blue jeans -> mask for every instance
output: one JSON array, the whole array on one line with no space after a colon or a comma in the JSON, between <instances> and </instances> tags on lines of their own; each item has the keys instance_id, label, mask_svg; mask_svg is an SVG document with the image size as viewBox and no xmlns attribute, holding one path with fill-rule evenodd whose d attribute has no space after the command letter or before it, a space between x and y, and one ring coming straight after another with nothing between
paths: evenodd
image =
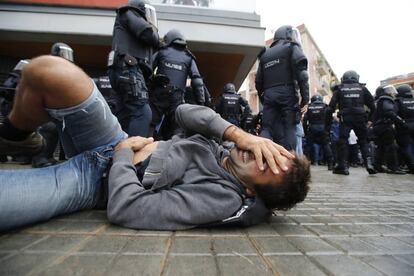
<instances>
[{"instance_id":1,"label":"blue jeans","mask_svg":"<svg viewBox=\"0 0 414 276\"><path fill-rule=\"evenodd\" d=\"M116 118L112 113L95 85L93 92L89 98L77 106L58 110L47 110L50 116L56 121L63 146L68 157L73 157L65 162L54 166L37 169L15 170L0 170L0 231L3 231L30 224L47 220L55 216L95 207L101 192L101 179L108 165L113 152L113 147L121 140L127 137L121 128Z\"/></svg>"}]
</instances>

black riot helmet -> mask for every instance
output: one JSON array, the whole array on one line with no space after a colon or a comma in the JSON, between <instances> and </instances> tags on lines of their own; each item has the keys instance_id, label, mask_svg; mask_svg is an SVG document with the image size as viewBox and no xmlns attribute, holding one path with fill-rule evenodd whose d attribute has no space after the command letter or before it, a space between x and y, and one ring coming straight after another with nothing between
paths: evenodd
<instances>
[{"instance_id":1,"label":"black riot helmet","mask_svg":"<svg viewBox=\"0 0 414 276\"><path fill-rule=\"evenodd\" d=\"M396 88L399 97L408 98L413 98L414 96L413 91L411 86L407 84L403 84L399 86L398 85L397 90Z\"/></svg>"},{"instance_id":2,"label":"black riot helmet","mask_svg":"<svg viewBox=\"0 0 414 276\"><path fill-rule=\"evenodd\" d=\"M350 70L344 73L341 79L341 82L344 83L358 83L359 81L359 76L356 71Z\"/></svg>"},{"instance_id":3,"label":"black riot helmet","mask_svg":"<svg viewBox=\"0 0 414 276\"><path fill-rule=\"evenodd\" d=\"M173 43L176 44L184 46L188 45L187 44L186 40L182 33L179 30L175 29L171 29L170 31L165 34L163 39L166 45L169 46Z\"/></svg>"},{"instance_id":4,"label":"black riot helmet","mask_svg":"<svg viewBox=\"0 0 414 276\"><path fill-rule=\"evenodd\" d=\"M149 3L148 2L144 0L129 0L126 6L134 8L138 10L143 15L145 15L145 5Z\"/></svg>"},{"instance_id":5,"label":"black riot helmet","mask_svg":"<svg viewBox=\"0 0 414 276\"><path fill-rule=\"evenodd\" d=\"M235 88L234 84L230 83L227 83L223 88L223 93L237 93L235 89Z\"/></svg>"},{"instance_id":6,"label":"black riot helmet","mask_svg":"<svg viewBox=\"0 0 414 276\"><path fill-rule=\"evenodd\" d=\"M290 25L285 25L280 27L276 30L276 31L274 35L274 41L283 40L291 41L301 45L301 38L299 30L297 28L293 27Z\"/></svg>"},{"instance_id":7,"label":"black riot helmet","mask_svg":"<svg viewBox=\"0 0 414 276\"><path fill-rule=\"evenodd\" d=\"M389 96L393 98L397 95L397 91L394 86L390 85L386 85L384 86L379 86L376 90L375 95L375 99L377 99L382 96Z\"/></svg>"},{"instance_id":8,"label":"black riot helmet","mask_svg":"<svg viewBox=\"0 0 414 276\"><path fill-rule=\"evenodd\" d=\"M323 98L320 94L316 94L312 96L311 99L311 103L316 102L323 102Z\"/></svg>"},{"instance_id":9,"label":"black riot helmet","mask_svg":"<svg viewBox=\"0 0 414 276\"><path fill-rule=\"evenodd\" d=\"M16 65L13 70L13 72L21 72L24 67L28 64L29 64L30 60L28 59L22 59L24 60L20 60Z\"/></svg>"},{"instance_id":10,"label":"black riot helmet","mask_svg":"<svg viewBox=\"0 0 414 276\"><path fill-rule=\"evenodd\" d=\"M156 14L155 8L146 1L144 0L129 0L127 4L123 6L122 6L117 10L121 11L126 9L131 8L137 11L141 16L145 17L146 21L153 25L154 27L158 28L158 24Z\"/></svg>"},{"instance_id":11,"label":"black riot helmet","mask_svg":"<svg viewBox=\"0 0 414 276\"><path fill-rule=\"evenodd\" d=\"M71 47L64 43L59 42L54 44L53 44L51 48L51 55L55 56L59 56L63 58L72 62L74 62L74 59L73 50Z\"/></svg>"}]
</instances>

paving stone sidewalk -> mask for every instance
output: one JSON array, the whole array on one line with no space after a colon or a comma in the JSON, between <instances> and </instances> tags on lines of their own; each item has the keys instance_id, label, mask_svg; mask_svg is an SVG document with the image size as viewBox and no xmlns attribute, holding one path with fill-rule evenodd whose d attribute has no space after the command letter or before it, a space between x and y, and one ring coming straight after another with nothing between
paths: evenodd
<instances>
[{"instance_id":1,"label":"paving stone sidewalk","mask_svg":"<svg viewBox=\"0 0 414 276\"><path fill-rule=\"evenodd\" d=\"M137 231L109 225L104 211L86 211L56 218L46 223L33 226L0 236L0 275L282 275L414 275L414 176L379 174L370 177L363 168L351 168L351 176L334 175L323 167L312 167L312 178L311 191L306 200L288 212L279 212L268 223L245 229L196 229L188 231L163 232L159 231Z\"/></svg>"}]
</instances>

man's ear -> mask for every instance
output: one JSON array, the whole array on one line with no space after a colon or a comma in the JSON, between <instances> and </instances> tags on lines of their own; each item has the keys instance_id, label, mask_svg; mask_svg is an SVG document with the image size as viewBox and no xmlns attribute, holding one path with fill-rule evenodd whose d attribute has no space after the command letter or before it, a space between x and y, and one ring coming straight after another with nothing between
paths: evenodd
<instances>
[{"instance_id":1,"label":"man's ear","mask_svg":"<svg viewBox=\"0 0 414 276\"><path fill-rule=\"evenodd\" d=\"M246 194L249 196L255 196L256 194L255 190L252 188L246 187Z\"/></svg>"}]
</instances>

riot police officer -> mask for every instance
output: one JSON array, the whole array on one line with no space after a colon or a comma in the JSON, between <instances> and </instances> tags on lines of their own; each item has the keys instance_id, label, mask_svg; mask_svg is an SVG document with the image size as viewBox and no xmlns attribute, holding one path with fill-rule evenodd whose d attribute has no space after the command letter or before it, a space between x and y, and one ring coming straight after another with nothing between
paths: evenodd
<instances>
[{"instance_id":1,"label":"riot police officer","mask_svg":"<svg viewBox=\"0 0 414 276\"><path fill-rule=\"evenodd\" d=\"M337 166L334 168L333 173L347 175L349 174L348 165L346 161L348 154L348 139L350 131L353 129L358 138L358 142L365 166L369 174L375 174L376 172L373 166L372 158L367 141L367 120L371 121L371 117L375 110L374 99L370 92L365 86L365 84L359 83L359 76L355 71L351 70L345 72L341 79L341 84L337 85L333 87L333 94L327 112L327 125L330 125L332 118L332 114L339 104L339 111L338 115L340 123L339 128L339 139L337 143L337 156L338 154ZM368 107L370 111L368 118L364 106Z\"/></svg>"},{"instance_id":2,"label":"riot police officer","mask_svg":"<svg viewBox=\"0 0 414 276\"><path fill-rule=\"evenodd\" d=\"M291 26L287 25L279 28L274 35L274 40L270 47L259 54L259 64L256 77L256 88L263 103L263 128L261 136L269 138L282 145L289 150L295 150L296 146L296 125L299 121L301 116L300 111L305 112L309 99L309 89L307 67L308 61L301 48L300 38L300 34L298 30ZM296 82L300 90L301 100L299 104L299 98L295 88Z\"/></svg>"},{"instance_id":3,"label":"riot police officer","mask_svg":"<svg viewBox=\"0 0 414 276\"><path fill-rule=\"evenodd\" d=\"M187 47L187 41L180 31L173 29L166 33L163 39L165 44L158 52L154 54L153 61L153 68L158 76L164 76L169 80L161 86L156 82L151 97L151 108L153 113L152 128L161 122L162 117L164 116L163 125L165 131L162 139L168 139L178 131L178 126L175 122L175 111L178 106L184 102L184 94L186 86L187 78L191 77L191 83L197 104L204 105L205 101L204 90L204 85L197 66L195 57Z\"/></svg>"},{"instance_id":4,"label":"riot police officer","mask_svg":"<svg viewBox=\"0 0 414 276\"><path fill-rule=\"evenodd\" d=\"M330 143L329 132L325 126L326 118L326 111L328 107L323 101L323 97L318 94L311 97L311 103L309 104L307 112L305 114L303 121L304 128L306 139L306 144L308 148L307 152L312 152L311 149L314 144L319 144L323 149L328 165L328 170L333 170L333 156L331 147Z\"/></svg>"},{"instance_id":5,"label":"riot police officer","mask_svg":"<svg viewBox=\"0 0 414 276\"><path fill-rule=\"evenodd\" d=\"M13 70L9 73L7 78L4 82L2 87L0 90L0 112L3 117L4 115L5 121L8 121L7 116L11 110L13 105L15 90L21 77L21 71L25 65L27 65L31 60L20 60L16 65ZM0 158L1 162L8 162L7 156L1 154ZM9 122L4 122L7 124ZM23 162L26 163L28 162Z\"/></svg>"},{"instance_id":6,"label":"riot police officer","mask_svg":"<svg viewBox=\"0 0 414 276\"><path fill-rule=\"evenodd\" d=\"M399 169L397 150L395 142L395 132L394 125L398 126L401 128L407 128L405 121L401 117L397 115L397 107L394 101L394 99L397 93L396 89L391 84L386 86L379 86L376 90L375 98L376 100L376 110L373 116L373 132L375 136L375 145L376 143L374 166L377 172L385 172L395 174L406 174ZM382 167L384 156L387 167L387 171Z\"/></svg>"},{"instance_id":7,"label":"riot police officer","mask_svg":"<svg viewBox=\"0 0 414 276\"><path fill-rule=\"evenodd\" d=\"M0 90L0 96L2 99L1 105L0 106L0 110L1 114L5 117L9 114L12 108L13 102L14 100L15 90L20 80L21 76L21 72L24 66L28 64L31 60L23 59L25 60L20 60L15 66L13 70L9 73L7 79L4 81L3 86Z\"/></svg>"},{"instance_id":8,"label":"riot police officer","mask_svg":"<svg viewBox=\"0 0 414 276\"><path fill-rule=\"evenodd\" d=\"M121 112L122 104L122 100L121 98L115 91L112 87L108 76L99 76L101 77L93 78L93 79L97 87L110 107L112 113L116 116Z\"/></svg>"},{"instance_id":9,"label":"riot police officer","mask_svg":"<svg viewBox=\"0 0 414 276\"><path fill-rule=\"evenodd\" d=\"M159 38L156 26L157 22L154 8L142 0L129 0L127 4L118 8L113 31L112 50L108 57L108 73L112 87L121 97L123 106L121 111L117 116L123 129L131 136L140 136L147 137L151 120L151 110L148 103L148 91L147 84L152 73L151 59L153 53L159 46Z\"/></svg>"},{"instance_id":10,"label":"riot police officer","mask_svg":"<svg viewBox=\"0 0 414 276\"><path fill-rule=\"evenodd\" d=\"M402 127L398 125L396 126L397 134L397 142L401 150L402 155L404 158L409 170L409 173L414 174L414 92L409 84L404 84L397 87L398 97L397 95L396 103L398 107L398 115L406 122L406 126Z\"/></svg>"},{"instance_id":11,"label":"riot police officer","mask_svg":"<svg viewBox=\"0 0 414 276\"><path fill-rule=\"evenodd\" d=\"M223 92L221 96L217 100L215 108L216 112L220 114L222 118L235 125L240 126L241 119L245 117L249 114L251 114L251 110L246 100L242 97L236 92L234 84L228 82L223 88Z\"/></svg>"},{"instance_id":12,"label":"riot police officer","mask_svg":"<svg viewBox=\"0 0 414 276\"><path fill-rule=\"evenodd\" d=\"M245 131L251 134L256 135L255 122L255 116L251 113L249 114L248 114L242 118L241 123L241 128Z\"/></svg>"}]
</instances>

